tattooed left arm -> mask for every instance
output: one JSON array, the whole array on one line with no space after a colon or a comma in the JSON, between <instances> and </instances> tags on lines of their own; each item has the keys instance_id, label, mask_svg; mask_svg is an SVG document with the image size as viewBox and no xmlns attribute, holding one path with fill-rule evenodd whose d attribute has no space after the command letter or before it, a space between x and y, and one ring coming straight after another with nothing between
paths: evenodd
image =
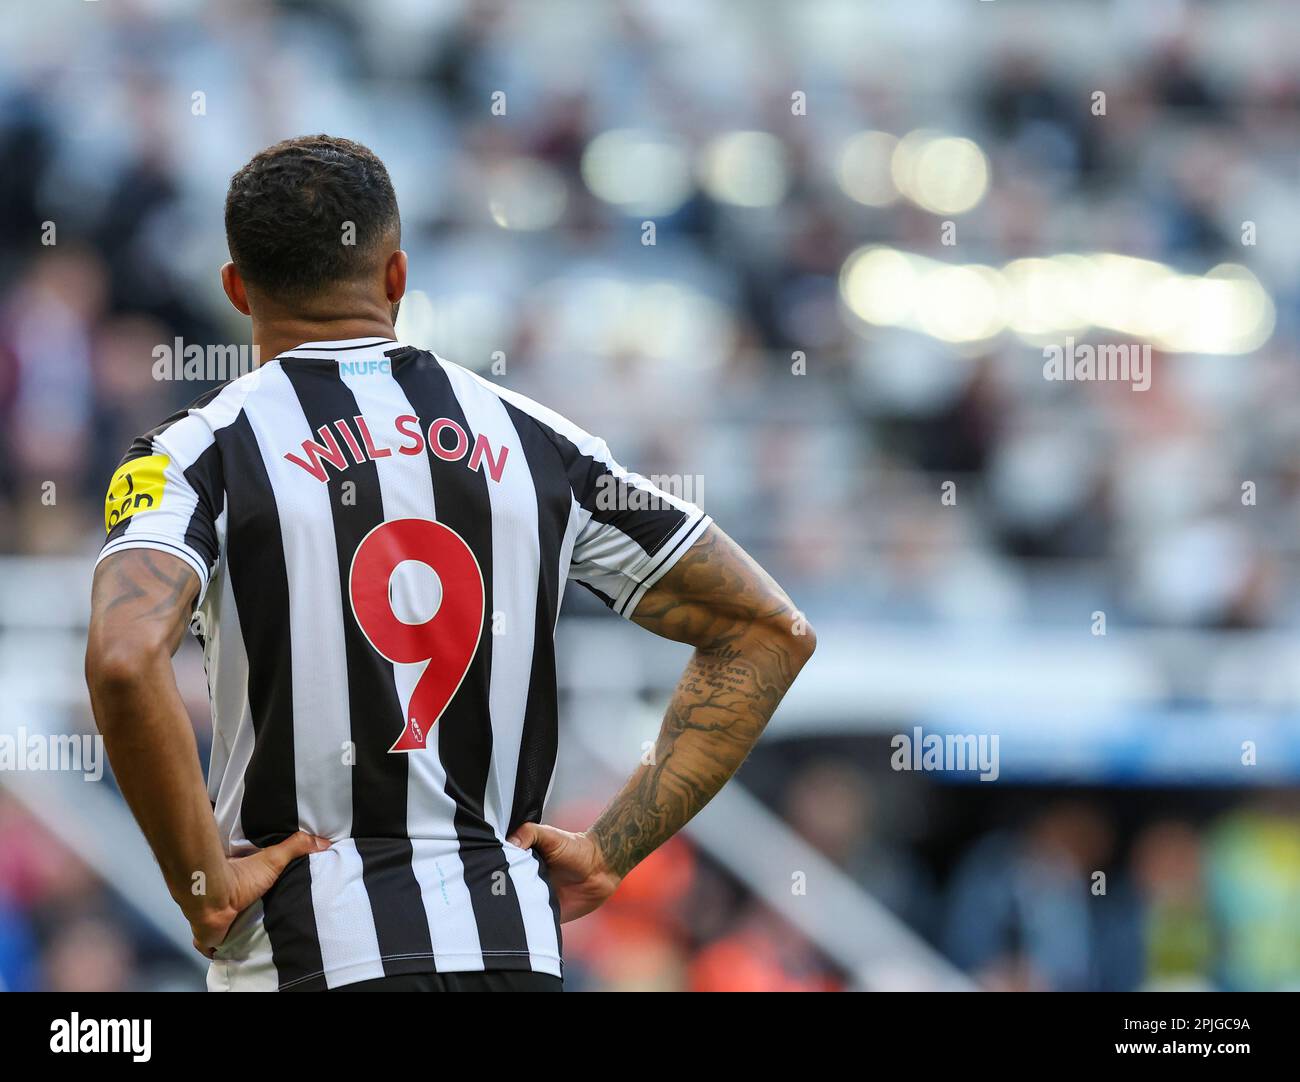
<instances>
[{"instance_id":1,"label":"tattooed left arm","mask_svg":"<svg viewBox=\"0 0 1300 1082\"><path fill-rule=\"evenodd\" d=\"M196 573L181 559L152 549L129 549L105 558L95 572L85 671L93 709L116 780L157 859L170 892L190 923L196 948L207 956L221 943L238 913L267 890L292 859L329 844L302 832L245 858L229 859L222 848L200 766L194 732L176 684L171 658L181 641L200 585Z\"/></svg>"},{"instance_id":2,"label":"tattooed left arm","mask_svg":"<svg viewBox=\"0 0 1300 1082\"><path fill-rule=\"evenodd\" d=\"M600 905L635 865L680 829L706 805L743 762L789 687L814 650L816 637L785 594L763 569L714 525L643 598L632 619L657 635L696 646L694 653L668 705L651 762L636 771L589 831L575 834L538 824L523 824L513 838L516 844L537 846L548 865L561 904L561 920L574 920Z\"/></svg>"}]
</instances>

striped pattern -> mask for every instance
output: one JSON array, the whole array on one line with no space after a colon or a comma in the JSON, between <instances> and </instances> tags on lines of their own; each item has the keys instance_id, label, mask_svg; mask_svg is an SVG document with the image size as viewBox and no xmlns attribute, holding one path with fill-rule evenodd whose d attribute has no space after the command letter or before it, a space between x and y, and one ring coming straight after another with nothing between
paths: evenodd
<instances>
[{"instance_id":1,"label":"striped pattern","mask_svg":"<svg viewBox=\"0 0 1300 1082\"><path fill-rule=\"evenodd\" d=\"M211 393L134 442L124 461L166 455L162 496L116 522L99 558L130 548L154 548L185 561L203 589L193 625L205 648L215 730L208 788L221 836L231 854L275 843L299 828L329 837L334 845L293 865L261 902L242 915L209 971L210 989L317 990L388 975L514 969L561 974L558 908L542 863L504 840L519 823L541 818L559 747L554 635L565 578L581 582L623 617L707 528L708 516L618 466L605 444L546 408L430 354L380 338L303 345ZM469 666L435 718L418 688L433 662L386 657L353 588L358 549L374 539L394 568L386 587L397 636L425 660L435 655L429 637L464 634ZM467 547L481 575L483 620L449 631L465 583L437 579L434 557L399 548L407 520L440 523ZM420 740L410 751L392 750L409 721Z\"/></svg>"}]
</instances>

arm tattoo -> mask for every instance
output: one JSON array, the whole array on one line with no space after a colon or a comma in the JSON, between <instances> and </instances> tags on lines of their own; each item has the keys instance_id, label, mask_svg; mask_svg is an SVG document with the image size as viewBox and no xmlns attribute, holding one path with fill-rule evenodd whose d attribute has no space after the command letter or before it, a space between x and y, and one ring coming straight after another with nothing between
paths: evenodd
<instances>
[{"instance_id":1,"label":"arm tattoo","mask_svg":"<svg viewBox=\"0 0 1300 1082\"><path fill-rule=\"evenodd\" d=\"M166 628L173 648L178 645L189 622L191 605L197 593L198 579L189 567L176 558L147 549L130 549L106 559L95 579L93 604L118 625L162 622Z\"/></svg>"},{"instance_id":2,"label":"arm tattoo","mask_svg":"<svg viewBox=\"0 0 1300 1082\"><path fill-rule=\"evenodd\" d=\"M640 767L590 831L611 869L622 876L689 821L716 793L741 765L812 649L792 631L797 615L787 597L762 569L717 528L713 527L643 599L632 619L653 632L697 647L671 698L650 764Z\"/></svg>"}]
</instances>

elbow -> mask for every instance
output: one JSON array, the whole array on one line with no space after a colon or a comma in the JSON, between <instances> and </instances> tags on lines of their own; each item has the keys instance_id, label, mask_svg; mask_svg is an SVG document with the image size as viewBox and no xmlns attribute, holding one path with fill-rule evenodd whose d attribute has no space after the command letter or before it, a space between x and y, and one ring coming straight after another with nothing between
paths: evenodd
<instances>
[{"instance_id":1,"label":"elbow","mask_svg":"<svg viewBox=\"0 0 1300 1082\"><path fill-rule=\"evenodd\" d=\"M85 661L85 673L87 685L94 699L118 694L128 689L137 679L140 657L130 657L124 650L91 646L87 651Z\"/></svg>"},{"instance_id":2,"label":"elbow","mask_svg":"<svg viewBox=\"0 0 1300 1082\"><path fill-rule=\"evenodd\" d=\"M796 610L786 612L781 616L766 623L765 632L770 641L780 649L789 659L796 674L805 665L814 653L817 643L816 633L811 624L801 612Z\"/></svg>"},{"instance_id":3,"label":"elbow","mask_svg":"<svg viewBox=\"0 0 1300 1082\"><path fill-rule=\"evenodd\" d=\"M794 622L789 635L790 645L789 649L799 668L806 664L815 651L817 643L817 635L811 624L801 614Z\"/></svg>"},{"instance_id":4,"label":"elbow","mask_svg":"<svg viewBox=\"0 0 1300 1082\"><path fill-rule=\"evenodd\" d=\"M134 716L133 704L140 700L145 667L139 654L115 646L97 646L92 642L87 651L85 661L85 677L94 719L101 736L110 740L119 733L122 719Z\"/></svg>"},{"instance_id":5,"label":"elbow","mask_svg":"<svg viewBox=\"0 0 1300 1082\"><path fill-rule=\"evenodd\" d=\"M87 648L85 660L85 677L93 702L120 699L131 695L151 678L157 659L167 656L161 644L142 643L137 640L115 639L110 640L100 636L92 636Z\"/></svg>"}]
</instances>

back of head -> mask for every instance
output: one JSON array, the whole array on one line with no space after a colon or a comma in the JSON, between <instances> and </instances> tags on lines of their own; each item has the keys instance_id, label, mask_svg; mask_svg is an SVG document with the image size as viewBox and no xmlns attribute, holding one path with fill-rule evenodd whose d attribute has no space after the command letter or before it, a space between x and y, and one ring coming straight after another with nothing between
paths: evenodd
<instances>
[{"instance_id":1,"label":"back of head","mask_svg":"<svg viewBox=\"0 0 1300 1082\"><path fill-rule=\"evenodd\" d=\"M376 279L386 259L400 242L400 221L395 194L385 166L371 150L351 140L321 134L286 140L261 151L232 177L225 204L225 224L232 261L251 291L289 306L329 292L336 287Z\"/></svg>"}]
</instances>

